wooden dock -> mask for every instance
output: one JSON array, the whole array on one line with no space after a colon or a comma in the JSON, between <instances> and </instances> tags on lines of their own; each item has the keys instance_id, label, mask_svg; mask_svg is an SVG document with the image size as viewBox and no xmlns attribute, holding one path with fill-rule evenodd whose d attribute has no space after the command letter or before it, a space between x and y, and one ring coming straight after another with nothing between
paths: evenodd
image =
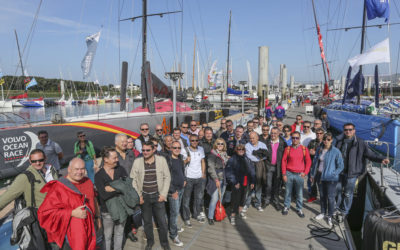
<instances>
[{"instance_id":1,"label":"wooden dock","mask_svg":"<svg viewBox=\"0 0 400 250\"><path fill-rule=\"evenodd\" d=\"M212 227L207 223L201 224L192 219L192 228L185 228L181 219L179 219L179 225L183 226L184 231L178 235L184 245L183 247L177 247L170 241L171 249L210 249L214 250L225 249L235 250L252 249L325 249L340 250L347 249L342 232L338 225L335 225L331 233L323 237L312 237L309 227L319 226L327 229L328 226L325 221L320 221L320 225L311 219L320 213L320 209L319 202L306 203L307 196L305 193L304 198L303 212L306 218L299 218L295 211L295 205L292 199L292 207L287 216L283 216L280 211L275 210L272 206L268 206L263 212L259 212L253 207L249 208L246 219L237 218L236 222L236 226L232 226L227 218L221 222L217 222ZM312 117L306 116L304 107L290 109L287 113L287 118L283 123L292 125L297 114L302 114L304 120L314 121ZM144 237L143 227L137 233L139 241L134 243L128 239L124 249L144 249L146 244ZM155 228L154 233L156 238L153 249L162 249L159 243L157 230ZM219 120L211 124L214 128L219 128ZM231 118L239 119L237 115ZM283 197L281 196L281 201L283 204Z\"/></svg>"}]
</instances>

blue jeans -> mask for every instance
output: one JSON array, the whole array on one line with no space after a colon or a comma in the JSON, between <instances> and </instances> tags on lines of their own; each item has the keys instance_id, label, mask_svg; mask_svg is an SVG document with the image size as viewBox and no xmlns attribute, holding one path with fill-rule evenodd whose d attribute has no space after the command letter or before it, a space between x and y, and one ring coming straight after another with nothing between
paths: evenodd
<instances>
[{"instance_id":1,"label":"blue jeans","mask_svg":"<svg viewBox=\"0 0 400 250\"><path fill-rule=\"evenodd\" d=\"M210 203L209 202L208 218L213 220L214 216L216 205L219 199L219 193L217 188L211 196ZM220 199L222 202L223 198L226 188L225 182L221 181L221 187L220 185L221 191L221 197Z\"/></svg>"},{"instance_id":2,"label":"blue jeans","mask_svg":"<svg viewBox=\"0 0 400 250\"><path fill-rule=\"evenodd\" d=\"M83 159L85 163L85 170L86 168L88 178L92 181L93 185L94 183L94 174L95 176L94 167L94 162L92 158L88 155L86 155L84 159Z\"/></svg>"},{"instance_id":3,"label":"blue jeans","mask_svg":"<svg viewBox=\"0 0 400 250\"><path fill-rule=\"evenodd\" d=\"M200 178L197 179L187 178L187 182L185 187L184 190L182 201L182 216L185 221L190 220L190 206L189 208L192 191L193 193L194 191L193 213L193 217L197 219L198 216L201 211L201 203L204 193L204 180L206 179Z\"/></svg>"},{"instance_id":4,"label":"blue jeans","mask_svg":"<svg viewBox=\"0 0 400 250\"><path fill-rule=\"evenodd\" d=\"M182 200L183 192L183 188L180 190L178 190L178 199L174 199L171 194L168 195L169 209L170 214L169 215L169 221L168 219L169 228L170 238L173 239L178 235L178 229L177 224Z\"/></svg>"},{"instance_id":5,"label":"blue jeans","mask_svg":"<svg viewBox=\"0 0 400 250\"><path fill-rule=\"evenodd\" d=\"M252 189L250 188L250 184L248 184L246 190L245 206L250 207L252 199L252 195L254 191L255 193L254 189Z\"/></svg>"},{"instance_id":6,"label":"blue jeans","mask_svg":"<svg viewBox=\"0 0 400 250\"><path fill-rule=\"evenodd\" d=\"M357 178L357 177L348 178L347 175L340 175L339 177L339 181L337 184L336 194L337 196L337 209L343 213L344 215L348 214L352 204L353 195Z\"/></svg>"},{"instance_id":7,"label":"blue jeans","mask_svg":"<svg viewBox=\"0 0 400 250\"><path fill-rule=\"evenodd\" d=\"M335 201L336 193L337 181L320 181L322 182L318 182L318 187L320 191L320 201L321 213L325 215L328 209L328 216L331 217L333 216L333 213L335 209Z\"/></svg>"},{"instance_id":8,"label":"blue jeans","mask_svg":"<svg viewBox=\"0 0 400 250\"><path fill-rule=\"evenodd\" d=\"M300 175L300 173L295 173L288 171L287 172L287 181L285 185L285 194L284 205L286 208L290 208L292 192L294 186L295 189L296 197L296 207L297 211L302 209L303 201L303 192L304 180Z\"/></svg>"}]
</instances>

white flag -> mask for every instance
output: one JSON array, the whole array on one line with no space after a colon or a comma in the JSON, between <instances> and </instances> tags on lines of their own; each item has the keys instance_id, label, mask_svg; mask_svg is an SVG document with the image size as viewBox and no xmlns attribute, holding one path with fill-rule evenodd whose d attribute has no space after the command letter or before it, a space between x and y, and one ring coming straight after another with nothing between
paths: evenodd
<instances>
[{"instance_id":1,"label":"white flag","mask_svg":"<svg viewBox=\"0 0 400 250\"><path fill-rule=\"evenodd\" d=\"M381 63L389 63L390 61L390 53L389 42L389 38L388 38L383 41L370 48L369 50L362 54L360 54L348 60L349 63L352 68L356 67L360 65L370 64Z\"/></svg>"},{"instance_id":2,"label":"white flag","mask_svg":"<svg viewBox=\"0 0 400 250\"><path fill-rule=\"evenodd\" d=\"M83 78L85 78L89 76L91 69L93 61L95 55L101 32L100 30L99 32L87 37L86 38L87 50L86 54L81 63L81 68L83 72Z\"/></svg>"}]
</instances>

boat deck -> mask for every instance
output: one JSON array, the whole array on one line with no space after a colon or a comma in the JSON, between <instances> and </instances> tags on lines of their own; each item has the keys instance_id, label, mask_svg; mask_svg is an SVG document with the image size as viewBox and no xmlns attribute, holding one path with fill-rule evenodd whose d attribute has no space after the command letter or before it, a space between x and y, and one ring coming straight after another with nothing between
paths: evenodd
<instances>
[{"instance_id":1,"label":"boat deck","mask_svg":"<svg viewBox=\"0 0 400 250\"><path fill-rule=\"evenodd\" d=\"M305 200L303 210L305 218L298 217L294 208L295 204L292 201L292 208L287 216L283 216L280 211L276 211L272 206L268 206L263 212L259 212L254 208L250 208L247 213L247 219L243 220L238 218L236 221L236 226L232 226L227 218L221 222L217 222L212 227L207 223L201 224L192 219L192 228L183 227L185 231L179 234L180 239L184 243L184 247L177 247L170 241L171 249L235 249L239 250L248 249L336 249L347 249L341 229L337 224L333 229L332 232L324 237L312 237L309 227L315 226L328 227L325 221L321 221L320 224L314 222L312 218L320 212L319 202L307 203ZM287 117L284 122L286 124L293 124L296 114L302 114L304 119L313 121L312 117L306 116L304 107L300 108L295 107L287 112ZM142 227L137 234L139 241L135 242L127 241L124 249L144 249L146 244ZM161 249L158 238L158 233L154 228L155 242L153 249ZM215 128L219 128L219 121L208 124ZM241 115L237 114L231 119L240 119ZM180 218L178 224L183 226L183 222Z\"/></svg>"}]
</instances>

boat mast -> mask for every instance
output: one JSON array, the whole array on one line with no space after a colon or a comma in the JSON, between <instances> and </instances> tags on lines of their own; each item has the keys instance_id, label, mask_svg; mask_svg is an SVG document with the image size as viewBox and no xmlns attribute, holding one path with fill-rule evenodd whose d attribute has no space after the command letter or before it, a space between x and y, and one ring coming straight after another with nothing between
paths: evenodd
<instances>
[{"instance_id":1,"label":"boat mast","mask_svg":"<svg viewBox=\"0 0 400 250\"><path fill-rule=\"evenodd\" d=\"M22 58L20 50L19 42L16 30L14 30L16 39L17 47L19 56L20 62L22 73L23 77L25 73L24 72L23 64L22 62Z\"/></svg>"},{"instance_id":2,"label":"boat mast","mask_svg":"<svg viewBox=\"0 0 400 250\"><path fill-rule=\"evenodd\" d=\"M365 40L366 23L366 19L367 15L366 4L364 0L363 15L362 28L361 39L361 43L360 54L362 54L364 50ZM360 95L357 95L357 105L360 105ZM362 72L362 64L361 66L360 64L359 69L360 75Z\"/></svg>"},{"instance_id":3,"label":"boat mast","mask_svg":"<svg viewBox=\"0 0 400 250\"><path fill-rule=\"evenodd\" d=\"M147 59L147 0L142 0L142 5L143 3L142 10L142 19L143 17L142 24L142 66L141 79L142 93L147 93L144 95L142 95L142 108L145 108L148 101L147 90L147 86L145 78L145 71L144 67Z\"/></svg>"},{"instance_id":4,"label":"boat mast","mask_svg":"<svg viewBox=\"0 0 400 250\"><path fill-rule=\"evenodd\" d=\"M227 60L227 70L226 85L224 85L224 92L226 93L228 87L229 81L229 68L230 52L230 44L231 28L231 9L230 12L229 24L228 35L228 43Z\"/></svg>"},{"instance_id":5,"label":"boat mast","mask_svg":"<svg viewBox=\"0 0 400 250\"><path fill-rule=\"evenodd\" d=\"M312 0L313 13L314 15L315 26L317 33L317 38L319 34L318 33L318 24L316 16L315 6L314 4L314 0ZM324 61L321 55L321 63L324 75L324 76L325 83L327 83L326 73ZM319 46L320 48L320 53L322 53L323 52L321 46ZM319 39L318 37L318 41L319 43ZM321 90L322 91L323 91L322 87Z\"/></svg>"}]
</instances>

